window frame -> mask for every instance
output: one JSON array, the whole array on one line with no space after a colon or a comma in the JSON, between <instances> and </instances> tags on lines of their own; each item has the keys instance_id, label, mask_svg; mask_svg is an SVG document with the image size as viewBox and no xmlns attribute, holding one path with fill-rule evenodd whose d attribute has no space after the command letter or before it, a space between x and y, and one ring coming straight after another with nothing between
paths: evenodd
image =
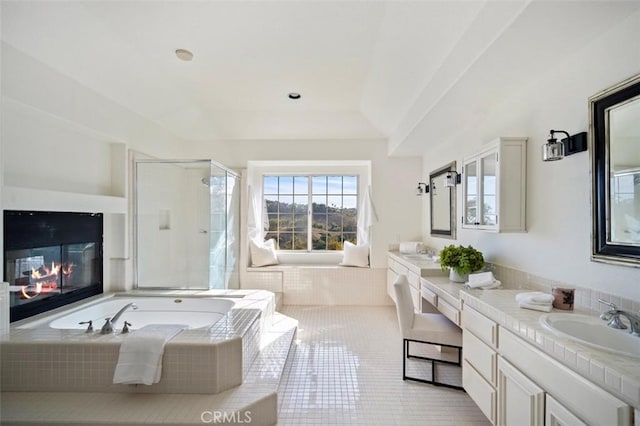
<instances>
[{"instance_id":1,"label":"window frame","mask_svg":"<svg viewBox=\"0 0 640 426\"><path fill-rule=\"evenodd\" d=\"M293 209L293 230L291 231L294 241L291 249L284 249L278 248L278 252L291 253L327 253L342 252L343 249L332 250L327 248L329 232L328 227L324 232L327 236L324 249L313 249L313 233L314 215L318 214L313 210L314 198L318 196L325 196L327 200L326 203L327 209L329 205L329 197L336 196L341 197L341 201L344 202L344 197L355 197L356 221L354 230L350 232L344 232L344 215L341 213L342 219L341 230L339 233L342 246L346 240L345 235L353 234L357 243L358 226L357 219L359 211L361 198L360 181L360 175L356 173L328 173L324 172L308 173L285 173L271 172L261 174L262 182L261 199L264 206L267 200L267 195L277 195L279 200L281 196L292 197ZM295 237L296 233L295 226L296 219L295 206L296 197L307 196L306 227L306 249L295 249ZM265 189L265 177L289 178L293 178L292 193L290 194L286 193L283 195L278 187L277 193L267 193ZM326 177L326 192L322 193L314 193L313 189L314 185L314 177ZM353 177L356 181L356 190L355 194L345 193L344 180L345 177ZM341 178L341 191L338 193L329 192L329 178L333 178L337 177ZM303 177L307 179L307 188L305 193L296 193L295 177ZM277 234L279 244L281 231L278 229L274 230L270 229L267 233L273 232ZM280 217L280 212L278 212L278 222ZM325 213L328 219L329 212Z\"/></svg>"},{"instance_id":2,"label":"window frame","mask_svg":"<svg viewBox=\"0 0 640 426\"><path fill-rule=\"evenodd\" d=\"M354 175L358 176L358 192L360 201L370 186L372 181L371 173L372 165L371 160L249 160L247 164L246 173L243 173L244 185L251 188L252 198L256 200L262 200L262 175L267 174L279 174L283 175L298 174ZM278 260L283 264L330 265L340 262L344 251L316 251L312 252L292 251L278 251ZM257 223L262 223L262 214L263 208L259 206L255 211ZM244 256L248 257L248 240L244 240L242 244ZM245 228L248 224L248 215L244 214ZM245 195L249 194L245 190Z\"/></svg>"}]
</instances>

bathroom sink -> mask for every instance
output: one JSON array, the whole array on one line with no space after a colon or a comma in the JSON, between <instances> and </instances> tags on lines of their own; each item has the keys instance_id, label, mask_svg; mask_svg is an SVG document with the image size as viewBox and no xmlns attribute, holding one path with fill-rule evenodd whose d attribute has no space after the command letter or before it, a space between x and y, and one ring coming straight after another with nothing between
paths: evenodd
<instances>
[{"instance_id":1,"label":"bathroom sink","mask_svg":"<svg viewBox=\"0 0 640 426\"><path fill-rule=\"evenodd\" d=\"M578 314L560 313L551 313L543 315L540 319L541 324L555 333L569 338L604 351L640 358L640 337L629 334L629 329L623 330L614 329L607 326L607 322L595 316L590 316Z\"/></svg>"}]
</instances>

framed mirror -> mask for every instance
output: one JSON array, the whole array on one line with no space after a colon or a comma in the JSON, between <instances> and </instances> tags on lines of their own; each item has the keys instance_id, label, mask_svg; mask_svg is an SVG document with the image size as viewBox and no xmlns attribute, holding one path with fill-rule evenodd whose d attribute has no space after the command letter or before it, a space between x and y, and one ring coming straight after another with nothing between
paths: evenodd
<instances>
[{"instance_id":1,"label":"framed mirror","mask_svg":"<svg viewBox=\"0 0 640 426\"><path fill-rule=\"evenodd\" d=\"M592 242L592 259L596 261L640 267L640 74L593 96L589 100L590 122L590 149L592 160L593 193L592 198L592 219L593 223Z\"/></svg>"},{"instance_id":2,"label":"framed mirror","mask_svg":"<svg viewBox=\"0 0 640 426\"><path fill-rule=\"evenodd\" d=\"M455 186L445 186L445 177L449 171L456 171L456 163L455 161L432 172L429 179L430 213L431 236L455 239L455 220L456 204L455 206L456 195Z\"/></svg>"}]
</instances>

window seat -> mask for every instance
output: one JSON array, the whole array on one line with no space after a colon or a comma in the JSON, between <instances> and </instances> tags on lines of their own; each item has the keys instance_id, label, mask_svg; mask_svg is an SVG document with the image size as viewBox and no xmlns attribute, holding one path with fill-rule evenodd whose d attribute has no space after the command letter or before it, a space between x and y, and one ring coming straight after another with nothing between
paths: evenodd
<instances>
[{"instance_id":1,"label":"window seat","mask_svg":"<svg viewBox=\"0 0 640 426\"><path fill-rule=\"evenodd\" d=\"M281 271L294 269L298 268L309 269L370 269L370 267L359 267L345 266L337 264L304 263L279 263L281 264L259 267L247 267L247 271L251 272L270 271Z\"/></svg>"},{"instance_id":2,"label":"window seat","mask_svg":"<svg viewBox=\"0 0 640 426\"><path fill-rule=\"evenodd\" d=\"M391 300L386 293L386 268L358 267L343 266L336 264L326 264L282 263L282 264L260 267L246 267L242 281L242 288L253 289L263 289L282 294L284 305L391 305Z\"/></svg>"}]
</instances>

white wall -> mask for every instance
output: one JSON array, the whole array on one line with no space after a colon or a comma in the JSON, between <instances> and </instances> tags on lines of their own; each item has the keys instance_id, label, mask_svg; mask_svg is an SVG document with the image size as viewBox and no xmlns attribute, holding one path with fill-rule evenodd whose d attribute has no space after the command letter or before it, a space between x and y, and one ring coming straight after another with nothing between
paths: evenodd
<instances>
[{"instance_id":1,"label":"white wall","mask_svg":"<svg viewBox=\"0 0 640 426\"><path fill-rule=\"evenodd\" d=\"M418 180L422 180L421 161L419 157L407 158L388 158L386 150L386 140L337 140L293 141L279 140L271 141L193 142L190 148L185 148L192 156L200 158L211 158L237 170L245 169L248 161L327 160L371 160L371 167L373 200L380 220L372 229L372 244L371 263L373 267L386 268L386 254L389 244L402 241L419 239L421 222L420 198L415 196L415 190ZM240 259L241 265L246 265L246 259Z\"/></svg>"},{"instance_id":2,"label":"white wall","mask_svg":"<svg viewBox=\"0 0 640 426\"><path fill-rule=\"evenodd\" d=\"M84 86L2 41L1 48L1 76L2 97L0 125L2 171L0 177L8 185L26 188L68 192L72 194L127 197L127 185L126 148L136 149L158 157L170 158L181 154L181 140L162 127L117 104L104 95ZM105 291L131 288L125 280L132 266L128 251L127 224L125 213L105 215L104 251Z\"/></svg>"},{"instance_id":3,"label":"white wall","mask_svg":"<svg viewBox=\"0 0 640 426\"><path fill-rule=\"evenodd\" d=\"M568 157L559 162L541 162L541 146L545 141L550 129L563 129L572 134L588 130L589 121L587 102L588 97L614 84L640 72L640 13L636 13L568 58L558 58L557 62L549 65L549 71L532 81L523 81L520 90L511 94L506 101L490 110L482 112L473 128L467 128L454 145L439 146L424 151L423 170L424 175L450 161L457 160L460 172L462 159L481 145L499 136L528 136L527 163L527 227L529 232L524 234L499 234L460 229L461 199L461 186L458 187L458 239L456 243L471 244L484 252L488 260L554 280L615 294L640 301L640 270L636 268L607 265L590 261L590 234L591 230L590 199L591 184L589 154L585 152ZM423 236L432 246L441 247L453 241L429 237L429 210L426 201L423 205ZM432 135L422 134L426 141Z\"/></svg>"}]
</instances>

